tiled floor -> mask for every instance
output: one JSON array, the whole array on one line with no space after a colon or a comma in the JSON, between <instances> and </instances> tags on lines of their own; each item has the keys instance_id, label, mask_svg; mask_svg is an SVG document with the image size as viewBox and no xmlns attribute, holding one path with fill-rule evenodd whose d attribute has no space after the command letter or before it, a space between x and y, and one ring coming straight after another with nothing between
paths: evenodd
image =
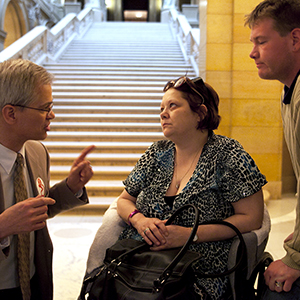
<instances>
[{"instance_id":1,"label":"tiled floor","mask_svg":"<svg viewBox=\"0 0 300 300\"><path fill-rule=\"evenodd\" d=\"M54 246L54 283L55 295L54 300L74 300L78 297L82 281L85 271L87 257L90 246L93 240L94 236L102 221L102 216L93 216L88 214L79 216L73 215L66 215L58 216L53 219L48 221L48 225ZM266 249L273 255L274 259L281 258L285 253L281 243L287 235L292 232L294 226L296 199L293 195L286 195L283 199L277 200L270 200L267 205L272 221L272 227L269 242Z\"/></svg>"}]
</instances>

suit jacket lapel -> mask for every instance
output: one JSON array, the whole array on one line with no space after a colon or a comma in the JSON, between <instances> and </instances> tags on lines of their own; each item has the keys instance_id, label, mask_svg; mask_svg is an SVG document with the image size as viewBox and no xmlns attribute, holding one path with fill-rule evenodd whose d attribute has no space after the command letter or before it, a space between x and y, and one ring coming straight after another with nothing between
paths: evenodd
<instances>
[{"instance_id":1,"label":"suit jacket lapel","mask_svg":"<svg viewBox=\"0 0 300 300\"><path fill-rule=\"evenodd\" d=\"M25 146L25 150L26 162L31 184L33 190L34 196L36 196L40 194L47 195L49 187L48 184L47 169L41 158L39 157L45 153L43 148L42 147L38 148L36 144L30 144L26 143ZM40 185L41 183L42 188L42 192L40 187L38 190L38 185ZM42 152L39 150L43 149Z\"/></svg>"},{"instance_id":2,"label":"suit jacket lapel","mask_svg":"<svg viewBox=\"0 0 300 300\"><path fill-rule=\"evenodd\" d=\"M0 212L1 214L4 210L4 200L2 187L2 183L1 176L0 177Z\"/></svg>"}]
</instances>

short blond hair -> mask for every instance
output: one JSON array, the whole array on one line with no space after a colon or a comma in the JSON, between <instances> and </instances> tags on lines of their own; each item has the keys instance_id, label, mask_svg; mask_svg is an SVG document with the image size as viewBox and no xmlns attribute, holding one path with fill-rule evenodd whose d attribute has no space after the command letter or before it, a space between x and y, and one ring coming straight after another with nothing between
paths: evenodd
<instances>
[{"instance_id":1,"label":"short blond hair","mask_svg":"<svg viewBox=\"0 0 300 300\"><path fill-rule=\"evenodd\" d=\"M246 15L245 22L245 26L249 26L250 29L259 21L267 18L272 19L274 23L274 28L281 36L285 36L289 33L296 28L300 28L300 0L264 0L256 6L254 10L250 14Z\"/></svg>"},{"instance_id":2,"label":"short blond hair","mask_svg":"<svg viewBox=\"0 0 300 300\"><path fill-rule=\"evenodd\" d=\"M5 105L9 104L16 105L29 105L37 99L39 92L39 88L44 85L51 85L53 81L54 76L50 73L44 68L28 60L20 59L15 59L9 60L0 63L0 108L2 109Z\"/></svg>"}]
</instances>

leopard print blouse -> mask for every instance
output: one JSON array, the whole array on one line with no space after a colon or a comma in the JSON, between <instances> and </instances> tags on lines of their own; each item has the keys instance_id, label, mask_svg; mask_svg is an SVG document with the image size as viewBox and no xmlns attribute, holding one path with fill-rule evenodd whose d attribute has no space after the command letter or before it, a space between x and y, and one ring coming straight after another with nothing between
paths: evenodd
<instances>
[{"instance_id":1,"label":"leopard print blouse","mask_svg":"<svg viewBox=\"0 0 300 300\"><path fill-rule=\"evenodd\" d=\"M196 205L200 212L200 222L212 220L222 220L234 214L232 203L258 192L267 182L250 156L236 140L224 136L216 135L212 132L202 152L194 172L186 186L176 197L172 208L165 202L164 197L173 177L174 166L175 144L168 140L163 140L153 143L142 156L124 183L126 191L132 196L137 198L136 207L147 217L153 217L161 219L168 219L174 211L183 205L189 203ZM223 241L198 243L190 245L190 250L199 252L203 256L193 264L194 270L201 273L216 273L225 271L232 239ZM227 289L229 284L228 278L205 279L196 277L196 284L200 289L204 289L214 300L220 299ZM143 240L134 228L127 226L121 234L119 239L130 238ZM181 226L192 227L193 213L187 212L176 223Z\"/></svg>"}]
</instances>

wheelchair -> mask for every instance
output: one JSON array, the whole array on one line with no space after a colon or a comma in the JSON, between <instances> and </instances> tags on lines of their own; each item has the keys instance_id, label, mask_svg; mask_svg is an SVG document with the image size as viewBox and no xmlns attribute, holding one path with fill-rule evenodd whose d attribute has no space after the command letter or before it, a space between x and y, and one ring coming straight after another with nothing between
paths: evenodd
<instances>
[{"instance_id":1,"label":"wheelchair","mask_svg":"<svg viewBox=\"0 0 300 300\"><path fill-rule=\"evenodd\" d=\"M271 254L265 251L269 235L271 224L269 214L265 205L264 212L264 217L262 227L259 229L248 233L244 233L243 236L246 246L246 250L242 258L241 267L231 274L229 276L231 291L225 300L250 300L261 299L262 293L266 287L264 279L264 272L273 260L273 258ZM229 254L228 269L235 265L237 257L240 256L241 249L238 238L234 238Z\"/></svg>"},{"instance_id":2,"label":"wheelchair","mask_svg":"<svg viewBox=\"0 0 300 300\"><path fill-rule=\"evenodd\" d=\"M254 300L260 298L265 286L263 273L268 266L273 260L272 255L264 251L267 243L270 230L270 218L265 205L263 223L260 229L247 233L242 234L246 245L246 250L243 255L241 264L239 268L229 275L230 285L230 290L226 296L225 300ZM115 199L104 214L102 224L99 229L90 248L87 264L86 275L90 273L97 267L103 263L105 252L98 249L106 249L113 245L117 239L120 233L125 228L125 222L121 220L117 213L117 199ZM241 251L240 240L236 237L234 239L229 253L228 268L229 269L236 265L237 258L241 257Z\"/></svg>"}]
</instances>

